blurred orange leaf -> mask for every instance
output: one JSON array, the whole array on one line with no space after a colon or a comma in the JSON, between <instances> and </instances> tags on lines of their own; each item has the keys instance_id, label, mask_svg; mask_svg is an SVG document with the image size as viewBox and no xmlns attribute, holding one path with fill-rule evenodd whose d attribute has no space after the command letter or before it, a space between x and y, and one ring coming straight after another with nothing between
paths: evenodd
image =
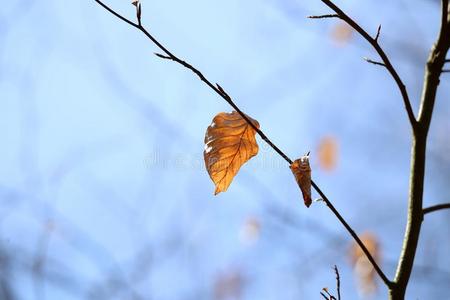
<instances>
[{"instance_id":1,"label":"blurred orange leaf","mask_svg":"<svg viewBox=\"0 0 450 300\"><path fill-rule=\"evenodd\" d=\"M259 239L261 231L261 223L259 219L257 217L251 216L246 219L242 227L241 227L239 236L242 242L248 245L252 245L253 244Z\"/></svg>"},{"instance_id":2,"label":"blurred orange leaf","mask_svg":"<svg viewBox=\"0 0 450 300\"><path fill-rule=\"evenodd\" d=\"M214 286L214 300L241 299L242 292L245 286L245 279L241 271L237 270L230 270L226 272L221 274L216 278Z\"/></svg>"},{"instance_id":3,"label":"blurred orange leaf","mask_svg":"<svg viewBox=\"0 0 450 300\"><path fill-rule=\"evenodd\" d=\"M290 167L300 188L301 189L305 205L308 207L312 204L311 193L311 170L309 162L309 154L296 160L292 163Z\"/></svg>"},{"instance_id":4,"label":"blurred orange leaf","mask_svg":"<svg viewBox=\"0 0 450 300\"><path fill-rule=\"evenodd\" d=\"M216 187L215 194L226 191L242 165L258 153L258 147L255 136L256 132L236 111L229 113L220 113L214 117L212 123L207 129L204 142L205 142L204 158L206 168ZM255 127L259 128L259 122L248 117Z\"/></svg>"},{"instance_id":5,"label":"blurred orange leaf","mask_svg":"<svg viewBox=\"0 0 450 300\"><path fill-rule=\"evenodd\" d=\"M318 146L318 156L319 166L326 171L330 171L336 168L338 157L338 144L337 139L331 136L328 136L323 138L320 142Z\"/></svg>"},{"instance_id":6,"label":"blurred orange leaf","mask_svg":"<svg viewBox=\"0 0 450 300\"><path fill-rule=\"evenodd\" d=\"M351 249L351 259L353 266L355 274L359 281L359 286L361 290L364 294L370 294L376 292L376 281L377 275L375 270L360 247L354 242ZM363 242L367 249L371 254L374 259L378 262L381 256L380 253L380 248L378 240L376 236L370 232L366 232L360 236L361 241Z\"/></svg>"},{"instance_id":7,"label":"blurred orange leaf","mask_svg":"<svg viewBox=\"0 0 450 300\"><path fill-rule=\"evenodd\" d=\"M344 22L340 22L332 28L331 37L333 41L337 44L341 46L343 46L349 43L352 38L353 32L353 28L348 25L348 24Z\"/></svg>"}]
</instances>

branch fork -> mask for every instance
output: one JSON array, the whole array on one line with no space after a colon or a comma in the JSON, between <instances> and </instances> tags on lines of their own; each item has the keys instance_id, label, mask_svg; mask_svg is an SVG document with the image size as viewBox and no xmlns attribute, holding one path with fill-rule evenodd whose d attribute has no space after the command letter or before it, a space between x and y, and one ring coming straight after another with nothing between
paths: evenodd
<instances>
[{"instance_id":1,"label":"branch fork","mask_svg":"<svg viewBox=\"0 0 450 300\"><path fill-rule=\"evenodd\" d=\"M405 85L390 61L387 55L381 47L378 42L380 35L381 29L381 25L378 26L376 34L374 38L366 31L355 21L344 12L335 4L329 0L321 0L324 4L334 11L338 18L342 19L344 21L362 36L366 40L368 41L379 55L382 61L383 66L387 69L393 78L401 93L402 97L409 121L413 130L417 129L417 121L414 114L410 101L408 93ZM376 62L372 60L368 62L381 65L381 62Z\"/></svg>"}]
</instances>

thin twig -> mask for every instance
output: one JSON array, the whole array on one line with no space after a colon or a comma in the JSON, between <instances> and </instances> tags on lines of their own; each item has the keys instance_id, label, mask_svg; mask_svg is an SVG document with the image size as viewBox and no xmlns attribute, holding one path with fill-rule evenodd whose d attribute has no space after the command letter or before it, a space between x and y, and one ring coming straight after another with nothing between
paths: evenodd
<instances>
[{"instance_id":1,"label":"thin twig","mask_svg":"<svg viewBox=\"0 0 450 300\"><path fill-rule=\"evenodd\" d=\"M388 287L392 285L392 283L383 272L369 251L359 237L351 227L340 214L321 190L314 181L311 181L313 187L319 194L323 200L326 204L339 220L351 235L363 251L374 268L377 273Z\"/></svg>"},{"instance_id":2,"label":"thin twig","mask_svg":"<svg viewBox=\"0 0 450 300\"><path fill-rule=\"evenodd\" d=\"M381 23L378 27L376 35L374 40L377 42L378 42L378 39L380 35L381 29Z\"/></svg>"},{"instance_id":3,"label":"thin twig","mask_svg":"<svg viewBox=\"0 0 450 300\"><path fill-rule=\"evenodd\" d=\"M337 14L328 14L324 15L312 15L307 17L307 18L312 19L317 19L334 18L339 18L339 15Z\"/></svg>"},{"instance_id":4,"label":"thin twig","mask_svg":"<svg viewBox=\"0 0 450 300\"><path fill-rule=\"evenodd\" d=\"M171 60L172 58L168 56L158 53L155 52L154 54L158 57L164 59Z\"/></svg>"},{"instance_id":5,"label":"thin twig","mask_svg":"<svg viewBox=\"0 0 450 300\"><path fill-rule=\"evenodd\" d=\"M444 69L443 68L442 73L450 73L450 69Z\"/></svg>"},{"instance_id":6,"label":"thin twig","mask_svg":"<svg viewBox=\"0 0 450 300\"><path fill-rule=\"evenodd\" d=\"M367 62L373 64L381 66L386 67L386 65L384 63L370 59L366 57L362 58Z\"/></svg>"},{"instance_id":7,"label":"thin twig","mask_svg":"<svg viewBox=\"0 0 450 300\"><path fill-rule=\"evenodd\" d=\"M142 9L140 1L137 2L136 10L136 14L138 22L138 25L141 26L142 26L141 19L141 15Z\"/></svg>"},{"instance_id":8,"label":"thin twig","mask_svg":"<svg viewBox=\"0 0 450 300\"><path fill-rule=\"evenodd\" d=\"M428 207L423 209L423 213L425 216L425 214L440 210L446 209L450 209L450 203L443 203L445 204L441 204Z\"/></svg>"},{"instance_id":9,"label":"thin twig","mask_svg":"<svg viewBox=\"0 0 450 300\"><path fill-rule=\"evenodd\" d=\"M258 134L261 138L285 160L291 165L294 162L283 152L258 128L250 121L246 114L244 114L225 91L222 87L213 84L197 69L188 63L180 59L166 48L141 25L133 22L127 19L119 14L99 0L94 0L100 5L115 16L127 23L143 32L156 46L165 53L165 55L157 53L154 54L164 59L169 59L179 64L195 73L200 79L202 81L228 103ZM362 249L368 259L372 264L374 268L385 283L389 286L391 283L387 278L375 261L366 247L351 227L347 223L314 181L311 180L312 186L339 220Z\"/></svg>"},{"instance_id":10,"label":"thin twig","mask_svg":"<svg viewBox=\"0 0 450 300\"><path fill-rule=\"evenodd\" d=\"M335 264L334 268L336 276L337 293L337 295L338 299L336 300L341 300L340 289L340 275L337 267Z\"/></svg>"},{"instance_id":11,"label":"thin twig","mask_svg":"<svg viewBox=\"0 0 450 300\"><path fill-rule=\"evenodd\" d=\"M320 292L320 293L324 299L329 300L331 300L322 292Z\"/></svg>"},{"instance_id":12,"label":"thin twig","mask_svg":"<svg viewBox=\"0 0 450 300\"><path fill-rule=\"evenodd\" d=\"M102 2L97 0L95 0L96 2L109 12L118 18L125 22L134 27L139 28L139 25L131 21L124 17L119 14Z\"/></svg>"},{"instance_id":13,"label":"thin twig","mask_svg":"<svg viewBox=\"0 0 450 300\"><path fill-rule=\"evenodd\" d=\"M330 0L321 0L321 1L339 15L339 18L346 22L350 26L355 30L365 39L370 43L379 55L384 64L396 83L401 93L405 108L411 125L413 129L417 129L417 122L410 102L408 93L405 85L390 61L388 57L384 51L378 43L377 38L373 38L359 25Z\"/></svg>"},{"instance_id":14,"label":"thin twig","mask_svg":"<svg viewBox=\"0 0 450 300\"><path fill-rule=\"evenodd\" d=\"M327 288L323 288L322 290L324 291L327 296L327 299L330 300L336 300L336 298L332 295L330 294Z\"/></svg>"},{"instance_id":15,"label":"thin twig","mask_svg":"<svg viewBox=\"0 0 450 300\"><path fill-rule=\"evenodd\" d=\"M221 91L218 87L213 84L197 69L185 61L180 59L168 50L161 44L142 26L138 26L138 29L142 31L151 41L165 53L167 54L167 58L162 55L157 55L162 58L169 59L177 63L190 70L198 76L201 81L202 81L213 90L227 102L235 111L239 113L242 118L253 128L262 139L282 157L290 164L292 164L292 160L273 143L264 133L251 122L246 114L242 112L238 106L234 102L223 90ZM94 1L99 2L99 0Z\"/></svg>"},{"instance_id":16,"label":"thin twig","mask_svg":"<svg viewBox=\"0 0 450 300\"><path fill-rule=\"evenodd\" d=\"M177 63L190 70L197 75L200 79L202 81L213 90L227 102L232 108L238 112L241 116L258 134L267 144L271 147L284 159L290 164L292 164L292 160L277 147L265 134L250 121L246 114L244 114L228 95L229 94L224 93L223 89L220 89L209 81L200 71L188 63L180 59L172 53L166 48L157 40L141 25L135 23L127 19L116 12L101 1L99 0L94 0L99 4L108 11L123 21L134 27L138 29L142 32L160 49L165 53L165 55L157 53L154 54L159 57L165 59L169 59Z\"/></svg>"}]
</instances>

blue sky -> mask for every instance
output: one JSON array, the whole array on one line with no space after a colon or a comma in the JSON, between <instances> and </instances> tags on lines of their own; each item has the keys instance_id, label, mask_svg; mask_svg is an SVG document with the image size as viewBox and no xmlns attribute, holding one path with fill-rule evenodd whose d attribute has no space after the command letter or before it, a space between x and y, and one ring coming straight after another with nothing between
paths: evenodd
<instances>
[{"instance_id":1,"label":"blue sky","mask_svg":"<svg viewBox=\"0 0 450 300\"><path fill-rule=\"evenodd\" d=\"M4 146L0 148L0 231L0 251L11 259L12 288L19 299L213 299L214 287L222 276L237 274L243 279L242 299L317 299L322 286L334 287L333 264L341 268L344 299L360 299L348 256L351 238L321 202L306 210L292 175L282 159L260 140L260 154L243 167L227 192L213 197L214 187L202 165L203 136L215 114L232 109L194 76L176 64L155 57L156 48L141 33L107 13L93 1L22 1L8 1L0 7L0 133ZM143 1L143 24L169 49L201 70L211 81L220 83L246 113L260 122L262 130L293 159L311 150L314 179L357 232L373 231L381 244L383 270L393 277L403 235L408 187L410 133L400 94L385 69L365 63L362 57L378 58L366 42L355 34L341 43L332 36L339 23L335 20L309 20L305 16L330 12L320 1L156 1ZM408 87L415 111L418 107L424 64L438 29L439 5L434 1L338 1L339 5L372 33L382 23L381 42ZM426 219L408 297L423 299L444 297L450 274L449 214L443 212ZM443 76L431 131L425 195L426 206L450 199L449 116L449 78ZM339 144L338 167L330 173L318 168L317 146L325 136L333 136ZM256 242L247 243L241 239L247 220L258 220L261 229ZM114 0L107 3L128 17L134 18L134 7L127 1ZM386 292L380 281L378 293L372 299L386 299ZM286 223L286 214L297 220L293 226ZM42 260L42 268L31 268Z\"/></svg>"}]
</instances>

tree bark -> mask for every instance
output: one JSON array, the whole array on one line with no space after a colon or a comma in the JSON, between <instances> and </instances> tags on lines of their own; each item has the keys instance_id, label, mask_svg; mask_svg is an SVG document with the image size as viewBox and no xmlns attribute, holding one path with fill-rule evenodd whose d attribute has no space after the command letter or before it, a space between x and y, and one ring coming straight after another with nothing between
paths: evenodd
<instances>
[{"instance_id":1,"label":"tree bark","mask_svg":"<svg viewBox=\"0 0 450 300\"><path fill-rule=\"evenodd\" d=\"M408 217L402 251L399 262L395 282L390 288L390 300L404 300L406 289L411 274L418 243L423 216L422 208L423 196L423 188L425 171L426 141L426 134L414 134L411 155L411 168Z\"/></svg>"}]
</instances>

